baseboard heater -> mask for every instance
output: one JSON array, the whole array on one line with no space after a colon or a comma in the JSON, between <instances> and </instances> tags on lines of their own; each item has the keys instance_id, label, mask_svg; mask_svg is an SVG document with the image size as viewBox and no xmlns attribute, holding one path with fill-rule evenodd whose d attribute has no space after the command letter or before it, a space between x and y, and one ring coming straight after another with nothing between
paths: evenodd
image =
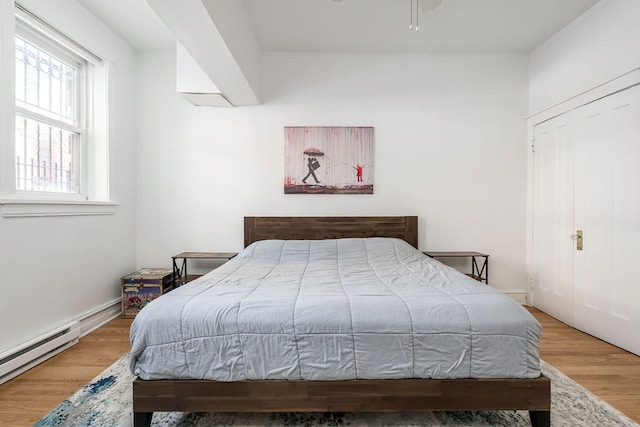
<instances>
[{"instance_id":1,"label":"baseboard heater","mask_svg":"<svg viewBox=\"0 0 640 427\"><path fill-rule=\"evenodd\" d=\"M81 332L80 322L75 321L55 329L32 340L0 354L0 384L2 384L36 365L70 347L78 342Z\"/></svg>"}]
</instances>

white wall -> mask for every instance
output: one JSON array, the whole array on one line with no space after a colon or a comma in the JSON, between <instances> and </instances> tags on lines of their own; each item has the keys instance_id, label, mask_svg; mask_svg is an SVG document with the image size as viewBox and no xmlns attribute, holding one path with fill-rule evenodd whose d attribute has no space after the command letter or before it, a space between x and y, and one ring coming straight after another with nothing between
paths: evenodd
<instances>
[{"instance_id":1,"label":"white wall","mask_svg":"<svg viewBox=\"0 0 640 427\"><path fill-rule=\"evenodd\" d=\"M530 84L529 113L534 114L545 108L569 98L640 66L640 0L603 0L571 24L532 52L530 56Z\"/></svg>"},{"instance_id":2,"label":"white wall","mask_svg":"<svg viewBox=\"0 0 640 427\"><path fill-rule=\"evenodd\" d=\"M120 276L135 270L136 242L135 237L136 152L135 69L135 52L92 16L74 0L59 2L49 2L22 0L21 3L65 33L77 39L86 47L102 55L108 55L114 63L114 120L109 167L111 178L111 198L120 204L115 215L18 218L0 218L0 268L2 272L0 306L0 353L21 344L113 301L120 296ZM15 102L3 96L0 102L6 105ZM1 144L12 143L2 139Z\"/></svg>"},{"instance_id":3,"label":"white wall","mask_svg":"<svg viewBox=\"0 0 640 427\"><path fill-rule=\"evenodd\" d=\"M261 89L263 104L255 107L216 108L194 107L175 93L175 58L170 54L149 54L139 57L138 79L139 83L138 266L168 266L172 255L185 250L240 250L243 245L243 215L419 215L420 248L434 250L479 250L491 254L491 283L500 289L524 292L526 279L524 261L525 213L525 149L528 64L526 55L275 55L263 57ZM373 195L284 195L283 127L293 125L359 125L375 127L375 186Z\"/></svg>"}]
</instances>

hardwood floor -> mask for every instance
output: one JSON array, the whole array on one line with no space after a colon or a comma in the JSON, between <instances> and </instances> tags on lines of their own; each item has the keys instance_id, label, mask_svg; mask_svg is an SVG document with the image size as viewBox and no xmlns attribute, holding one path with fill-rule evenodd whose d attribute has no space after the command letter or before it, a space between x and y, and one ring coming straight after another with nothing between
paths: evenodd
<instances>
[{"instance_id":1,"label":"hardwood floor","mask_svg":"<svg viewBox=\"0 0 640 427\"><path fill-rule=\"evenodd\" d=\"M81 339L80 343L14 379L0 386L0 426L30 426L87 383L129 350L128 332L132 320L118 318ZM544 329L540 352L543 359L640 424L640 357L627 352L574 329L531 307L530 312L542 323Z\"/></svg>"},{"instance_id":2,"label":"hardwood floor","mask_svg":"<svg viewBox=\"0 0 640 427\"><path fill-rule=\"evenodd\" d=\"M123 319L117 318L80 339L79 343L19 376L0 386L0 425L10 427L31 426L37 421L86 384L130 350L129 331L132 319Z\"/></svg>"},{"instance_id":3,"label":"hardwood floor","mask_svg":"<svg viewBox=\"0 0 640 427\"><path fill-rule=\"evenodd\" d=\"M542 359L638 423L640 423L640 357L577 330L534 308L529 308L531 312L543 326L543 335L540 347L540 355Z\"/></svg>"}]
</instances>

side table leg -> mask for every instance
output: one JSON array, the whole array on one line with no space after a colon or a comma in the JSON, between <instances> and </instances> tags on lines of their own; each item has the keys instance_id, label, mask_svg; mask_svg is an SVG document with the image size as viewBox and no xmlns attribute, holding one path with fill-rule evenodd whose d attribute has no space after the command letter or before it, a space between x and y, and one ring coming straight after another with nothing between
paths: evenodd
<instances>
[{"instance_id":1,"label":"side table leg","mask_svg":"<svg viewBox=\"0 0 640 427\"><path fill-rule=\"evenodd\" d=\"M176 261L176 259L172 257L172 269L173 267L172 276L174 288L178 287L180 283L179 282L179 273Z\"/></svg>"},{"instance_id":2,"label":"side table leg","mask_svg":"<svg viewBox=\"0 0 640 427\"><path fill-rule=\"evenodd\" d=\"M182 265L178 267L177 259L174 257L172 257L173 261L173 271L174 287L178 287L185 283L187 278L186 263L186 258L182 258Z\"/></svg>"},{"instance_id":3,"label":"side table leg","mask_svg":"<svg viewBox=\"0 0 640 427\"><path fill-rule=\"evenodd\" d=\"M484 281L488 286L488 257L484 255L484 260L481 268L480 269L477 263L476 256L472 256L472 274L480 278L480 281Z\"/></svg>"}]
</instances>

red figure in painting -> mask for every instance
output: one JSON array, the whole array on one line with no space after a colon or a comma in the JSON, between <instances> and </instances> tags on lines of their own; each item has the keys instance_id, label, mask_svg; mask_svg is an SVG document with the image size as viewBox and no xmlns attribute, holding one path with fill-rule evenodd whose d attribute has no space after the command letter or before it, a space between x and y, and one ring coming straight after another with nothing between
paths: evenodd
<instances>
[{"instance_id":1,"label":"red figure in painting","mask_svg":"<svg viewBox=\"0 0 640 427\"><path fill-rule=\"evenodd\" d=\"M356 171L357 179L358 182L362 182L364 180L362 179L363 173L363 169L364 165L357 164L357 165L353 167Z\"/></svg>"}]
</instances>

